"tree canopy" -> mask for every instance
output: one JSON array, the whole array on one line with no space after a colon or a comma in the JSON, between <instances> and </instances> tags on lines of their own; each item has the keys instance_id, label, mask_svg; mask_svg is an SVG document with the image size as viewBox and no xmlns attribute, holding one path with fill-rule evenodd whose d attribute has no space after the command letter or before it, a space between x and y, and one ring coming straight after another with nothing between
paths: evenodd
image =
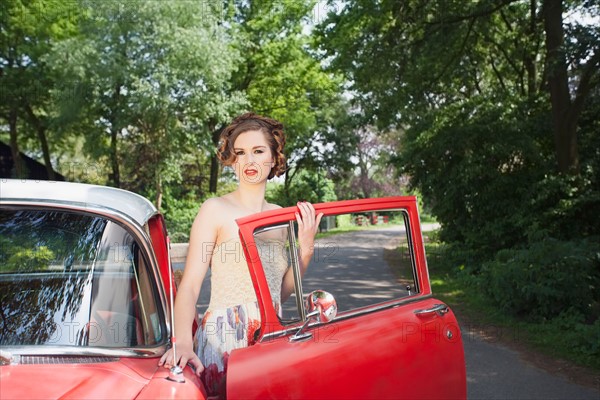
<instances>
[{"instance_id":1,"label":"tree canopy","mask_svg":"<svg viewBox=\"0 0 600 400\"><path fill-rule=\"evenodd\" d=\"M598 85L600 77L600 35L598 24L581 22L599 16L599 5L591 1L537 0L451 1L440 2L420 0L402 1L387 0L377 1L356 0L329 3L336 8L319 27L320 43L333 68L344 72L356 96L356 101L372 121L382 127L400 124L406 126L414 124L428 112L479 97L495 98L499 101L523 98L532 99L549 96L557 169L561 172L577 171L579 166L576 129L583 105L591 90Z\"/></svg>"},{"instance_id":2,"label":"tree canopy","mask_svg":"<svg viewBox=\"0 0 600 400\"><path fill-rule=\"evenodd\" d=\"M519 215L537 213L540 226L564 227L566 223L546 217L550 208L560 216L585 215L584 208L596 207L598 156L593 149L597 142L599 59L599 5L592 0L394 1L351 0L320 2L304 0L198 2L141 0L133 2L106 1L8 0L2 3L1 78L3 91L0 115L4 124L0 137L10 143L16 163L15 176L23 176L18 155L21 149L43 162L50 173L67 169L71 179L115 185L144 194L168 213L189 220L189 212L179 213L179 207L197 208L197 203L230 187L233 177L218 164L214 151L221 129L234 115L251 110L283 121L287 134L288 171L274 192L287 206L307 181L332 182L336 198L368 197L407 193L406 182L425 197L427 207L443 224L446 238L493 250L516 243L527 235L526 222L515 215L507 220L501 210L516 206ZM316 9L330 11L324 18L316 18ZM483 243L480 229L491 231ZM581 231L593 233L595 229L581 225Z\"/></svg>"}]
</instances>

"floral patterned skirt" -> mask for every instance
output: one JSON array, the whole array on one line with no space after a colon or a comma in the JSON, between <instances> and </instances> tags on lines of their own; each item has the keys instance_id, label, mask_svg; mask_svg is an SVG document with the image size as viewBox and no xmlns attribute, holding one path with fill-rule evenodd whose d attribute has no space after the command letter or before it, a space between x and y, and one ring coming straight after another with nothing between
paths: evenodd
<instances>
[{"instance_id":1,"label":"floral patterned skirt","mask_svg":"<svg viewBox=\"0 0 600 400\"><path fill-rule=\"evenodd\" d=\"M227 364L228 358L232 350L246 347L254 343L256 330L260 327L260 311L257 303L254 302L216 310L207 310L196 333L196 352L205 368L202 374L202 378L209 396L225 397Z\"/></svg>"}]
</instances>

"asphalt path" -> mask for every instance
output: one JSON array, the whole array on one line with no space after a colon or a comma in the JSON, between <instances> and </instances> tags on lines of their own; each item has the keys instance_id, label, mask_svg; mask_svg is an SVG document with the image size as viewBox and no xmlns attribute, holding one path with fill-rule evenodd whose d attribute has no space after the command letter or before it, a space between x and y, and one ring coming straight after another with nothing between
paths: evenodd
<instances>
[{"instance_id":1,"label":"asphalt path","mask_svg":"<svg viewBox=\"0 0 600 400\"><path fill-rule=\"evenodd\" d=\"M566 377L550 373L530 363L517 351L488 338L504 337L503 343L518 343L519 337L518 332L499 332L497 327L473 326L461 326L466 363L468 399L585 399L600 400L600 389L583 386L568 381ZM373 265L380 266L386 263L383 257L384 247L395 245L401 232L399 228L371 230L368 235L360 231L343 234L317 241L317 251L322 250L321 255L315 256L309 270L303 279L305 292L309 291L325 280L335 282L334 286L328 285L342 310L363 305L361 301L374 292L379 293L383 299L392 296L403 296L407 294L404 285L398 285L396 278L387 268L372 268L367 275L363 269ZM208 304L210 287L209 276L204 283L198 303L198 309L201 314ZM430 277L435 280L435 274L430 273ZM461 315L456 316L461 322Z\"/></svg>"}]
</instances>

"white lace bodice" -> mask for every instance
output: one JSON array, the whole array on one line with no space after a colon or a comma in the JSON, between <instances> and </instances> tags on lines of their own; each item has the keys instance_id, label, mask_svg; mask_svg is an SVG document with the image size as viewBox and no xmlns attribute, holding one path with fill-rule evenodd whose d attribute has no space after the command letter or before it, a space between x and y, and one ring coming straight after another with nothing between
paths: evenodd
<instances>
[{"instance_id":1,"label":"white lace bodice","mask_svg":"<svg viewBox=\"0 0 600 400\"><path fill-rule=\"evenodd\" d=\"M243 253L241 242L237 239L219 244L213 253L211 261L211 294L208 310L214 310L227 308L242 304L252 303L256 301L256 296L250 275L249 268ZM281 288L283 277L288 267L288 259L284 242L273 240L267 241L255 238L256 243L272 297L273 302L279 304L281 300Z\"/></svg>"}]
</instances>

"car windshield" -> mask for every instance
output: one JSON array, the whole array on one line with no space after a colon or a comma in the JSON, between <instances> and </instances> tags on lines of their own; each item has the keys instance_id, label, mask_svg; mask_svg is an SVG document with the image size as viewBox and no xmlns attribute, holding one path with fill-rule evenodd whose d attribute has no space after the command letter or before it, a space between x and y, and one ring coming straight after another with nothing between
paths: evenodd
<instances>
[{"instance_id":1,"label":"car windshield","mask_svg":"<svg viewBox=\"0 0 600 400\"><path fill-rule=\"evenodd\" d=\"M51 210L41 210L2 208L0 212L0 346L29 345L51 345L117 347L154 346L164 341L166 330L162 310L158 305L158 291L148 260L131 234L118 224L105 218L89 214Z\"/></svg>"}]
</instances>

